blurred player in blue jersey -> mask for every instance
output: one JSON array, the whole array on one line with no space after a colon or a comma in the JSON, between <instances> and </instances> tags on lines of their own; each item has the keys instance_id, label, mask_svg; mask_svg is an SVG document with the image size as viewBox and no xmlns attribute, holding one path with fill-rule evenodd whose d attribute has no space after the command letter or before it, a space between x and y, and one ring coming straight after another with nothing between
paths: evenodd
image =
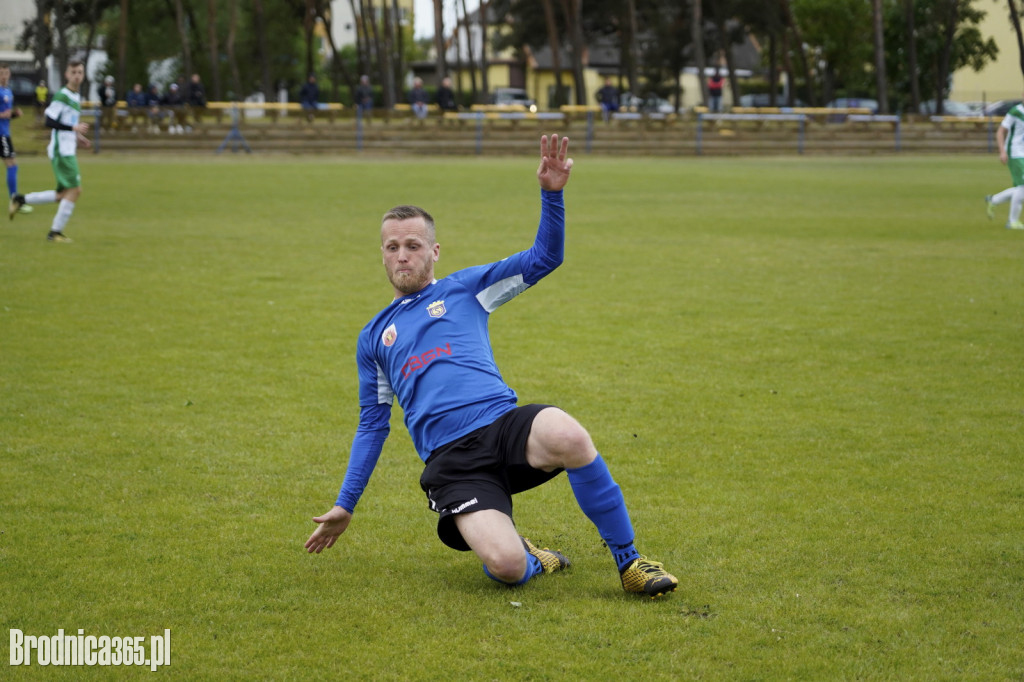
<instances>
[{"instance_id":1,"label":"blurred player in blue jersey","mask_svg":"<svg viewBox=\"0 0 1024 682\"><path fill-rule=\"evenodd\" d=\"M556 407L534 404L518 406L516 394L503 380L493 357L488 331L488 315L556 269L563 261L564 225L563 191L574 163L568 156L568 138L542 137L538 175L541 191L541 221L532 247L500 261L461 270L441 279L434 278L434 264L441 254L432 217L418 206L397 206L383 217L381 229L383 263L396 298L361 331L357 342L360 418L343 483L334 508L313 520L319 524L305 544L307 551L317 553L332 546L349 525L355 507L371 475L388 434L392 404L396 396L404 411L405 424L425 467L420 482L431 508L439 514L438 535L445 544L457 550L472 550L484 564L484 573L501 584L518 585L537 575L567 568L571 562L557 550L541 549L519 535L512 519L512 495L537 486L566 470L575 498L613 554L624 590L655 597L675 590L678 580L634 548L634 532L622 494L586 430L574 418Z\"/></svg>"},{"instance_id":2,"label":"blurred player in blue jersey","mask_svg":"<svg viewBox=\"0 0 1024 682\"><path fill-rule=\"evenodd\" d=\"M16 161L16 154L10 132L10 124L12 119L23 115L21 109L14 106L14 97L9 85L11 74L10 66L5 63L0 63L0 156L3 160L6 167L6 179L9 197L12 197L18 193L18 167ZM31 212L32 208L24 205L19 207L19 212Z\"/></svg>"}]
</instances>

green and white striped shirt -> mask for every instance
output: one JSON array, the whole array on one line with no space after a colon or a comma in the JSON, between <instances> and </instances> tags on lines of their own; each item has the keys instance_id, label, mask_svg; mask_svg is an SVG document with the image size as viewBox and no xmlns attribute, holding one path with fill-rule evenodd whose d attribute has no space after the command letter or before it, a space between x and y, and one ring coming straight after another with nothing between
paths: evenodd
<instances>
[{"instance_id":1,"label":"green and white striped shirt","mask_svg":"<svg viewBox=\"0 0 1024 682\"><path fill-rule=\"evenodd\" d=\"M1018 104L1011 109L1006 115L1000 125L1008 131L1006 146L1007 153L1009 158L1024 158L1024 106Z\"/></svg>"},{"instance_id":2,"label":"green and white striped shirt","mask_svg":"<svg viewBox=\"0 0 1024 682\"><path fill-rule=\"evenodd\" d=\"M44 115L68 126L78 125L81 111L81 98L79 92L74 92L65 87L55 94ZM72 130L60 130L52 129L51 134L51 139L47 149L49 157L53 159L58 154L65 157L75 155L77 148L77 134Z\"/></svg>"}]
</instances>

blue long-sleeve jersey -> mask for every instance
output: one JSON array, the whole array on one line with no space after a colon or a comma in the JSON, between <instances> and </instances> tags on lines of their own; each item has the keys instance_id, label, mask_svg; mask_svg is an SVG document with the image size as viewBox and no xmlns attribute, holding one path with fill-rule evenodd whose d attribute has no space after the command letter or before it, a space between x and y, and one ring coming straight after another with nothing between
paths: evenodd
<instances>
[{"instance_id":1,"label":"blue long-sleeve jersey","mask_svg":"<svg viewBox=\"0 0 1024 682\"><path fill-rule=\"evenodd\" d=\"M0 87L0 114L10 110L14 108L14 99L12 91L6 87ZM0 136L10 136L10 117L0 118Z\"/></svg>"},{"instance_id":2,"label":"blue long-sleeve jersey","mask_svg":"<svg viewBox=\"0 0 1024 682\"><path fill-rule=\"evenodd\" d=\"M415 294L398 298L373 318L359 334L356 353L359 379L360 421L352 444L347 471L336 504L353 512L376 464L389 431L390 412L395 396L403 408L405 423L418 453L424 462L434 449L489 424L516 406L517 395L504 381L494 359L488 331L489 314L557 268L563 260L565 227L563 193L542 190L541 217L533 247L494 263L463 269L434 282Z\"/></svg>"}]
</instances>

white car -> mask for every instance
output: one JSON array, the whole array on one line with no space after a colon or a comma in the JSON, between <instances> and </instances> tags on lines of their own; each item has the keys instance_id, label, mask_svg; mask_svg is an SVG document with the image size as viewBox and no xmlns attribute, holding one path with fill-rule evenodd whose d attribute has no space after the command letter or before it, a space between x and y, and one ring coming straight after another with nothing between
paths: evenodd
<instances>
[{"instance_id":1,"label":"white car","mask_svg":"<svg viewBox=\"0 0 1024 682\"><path fill-rule=\"evenodd\" d=\"M627 92L621 98L620 102L622 110L635 112L664 114L675 113L675 108L669 101L656 95L650 94L643 98Z\"/></svg>"},{"instance_id":2,"label":"white car","mask_svg":"<svg viewBox=\"0 0 1024 682\"><path fill-rule=\"evenodd\" d=\"M517 88L499 88L495 90L493 97L493 103L497 105L514 106L521 106L526 110L533 112L537 111L536 102L531 98L525 90Z\"/></svg>"},{"instance_id":3,"label":"white car","mask_svg":"<svg viewBox=\"0 0 1024 682\"><path fill-rule=\"evenodd\" d=\"M946 116L980 116L980 112L961 102L949 100L943 101L943 110L942 114ZM920 113L926 115L937 115L937 105L936 100L929 100L921 103Z\"/></svg>"}]
</instances>

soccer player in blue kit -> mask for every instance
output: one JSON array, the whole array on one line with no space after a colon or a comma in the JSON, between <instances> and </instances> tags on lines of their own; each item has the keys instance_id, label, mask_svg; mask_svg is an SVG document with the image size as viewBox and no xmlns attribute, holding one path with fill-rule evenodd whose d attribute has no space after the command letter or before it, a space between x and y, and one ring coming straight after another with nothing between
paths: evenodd
<instances>
[{"instance_id":1,"label":"soccer player in blue kit","mask_svg":"<svg viewBox=\"0 0 1024 682\"><path fill-rule=\"evenodd\" d=\"M533 404L518 406L516 393L505 383L495 363L488 332L488 315L556 269L563 261L564 227L563 191L574 163L568 156L569 139L543 135L537 176L541 187L541 218L533 247L494 263L464 269L437 280L433 273L440 254L433 218L419 206L396 206L383 217L381 229L383 263L396 298L361 331L357 345L360 417L344 480L334 508L313 520L318 526L304 545L310 553L330 548L347 528L388 436L392 402L396 397L404 410L405 423L425 467L420 482L432 509L439 514L438 534L443 543L457 550L472 550L483 563L485 575L502 584L521 585L537 575L567 568L571 562L559 551L538 548L519 535L512 519L512 495L534 487L566 470L575 499L612 552L624 591L656 597L673 591L679 582L661 564L640 554L634 546L634 532L623 496L586 430L572 417L555 406Z\"/></svg>"}]
</instances>

